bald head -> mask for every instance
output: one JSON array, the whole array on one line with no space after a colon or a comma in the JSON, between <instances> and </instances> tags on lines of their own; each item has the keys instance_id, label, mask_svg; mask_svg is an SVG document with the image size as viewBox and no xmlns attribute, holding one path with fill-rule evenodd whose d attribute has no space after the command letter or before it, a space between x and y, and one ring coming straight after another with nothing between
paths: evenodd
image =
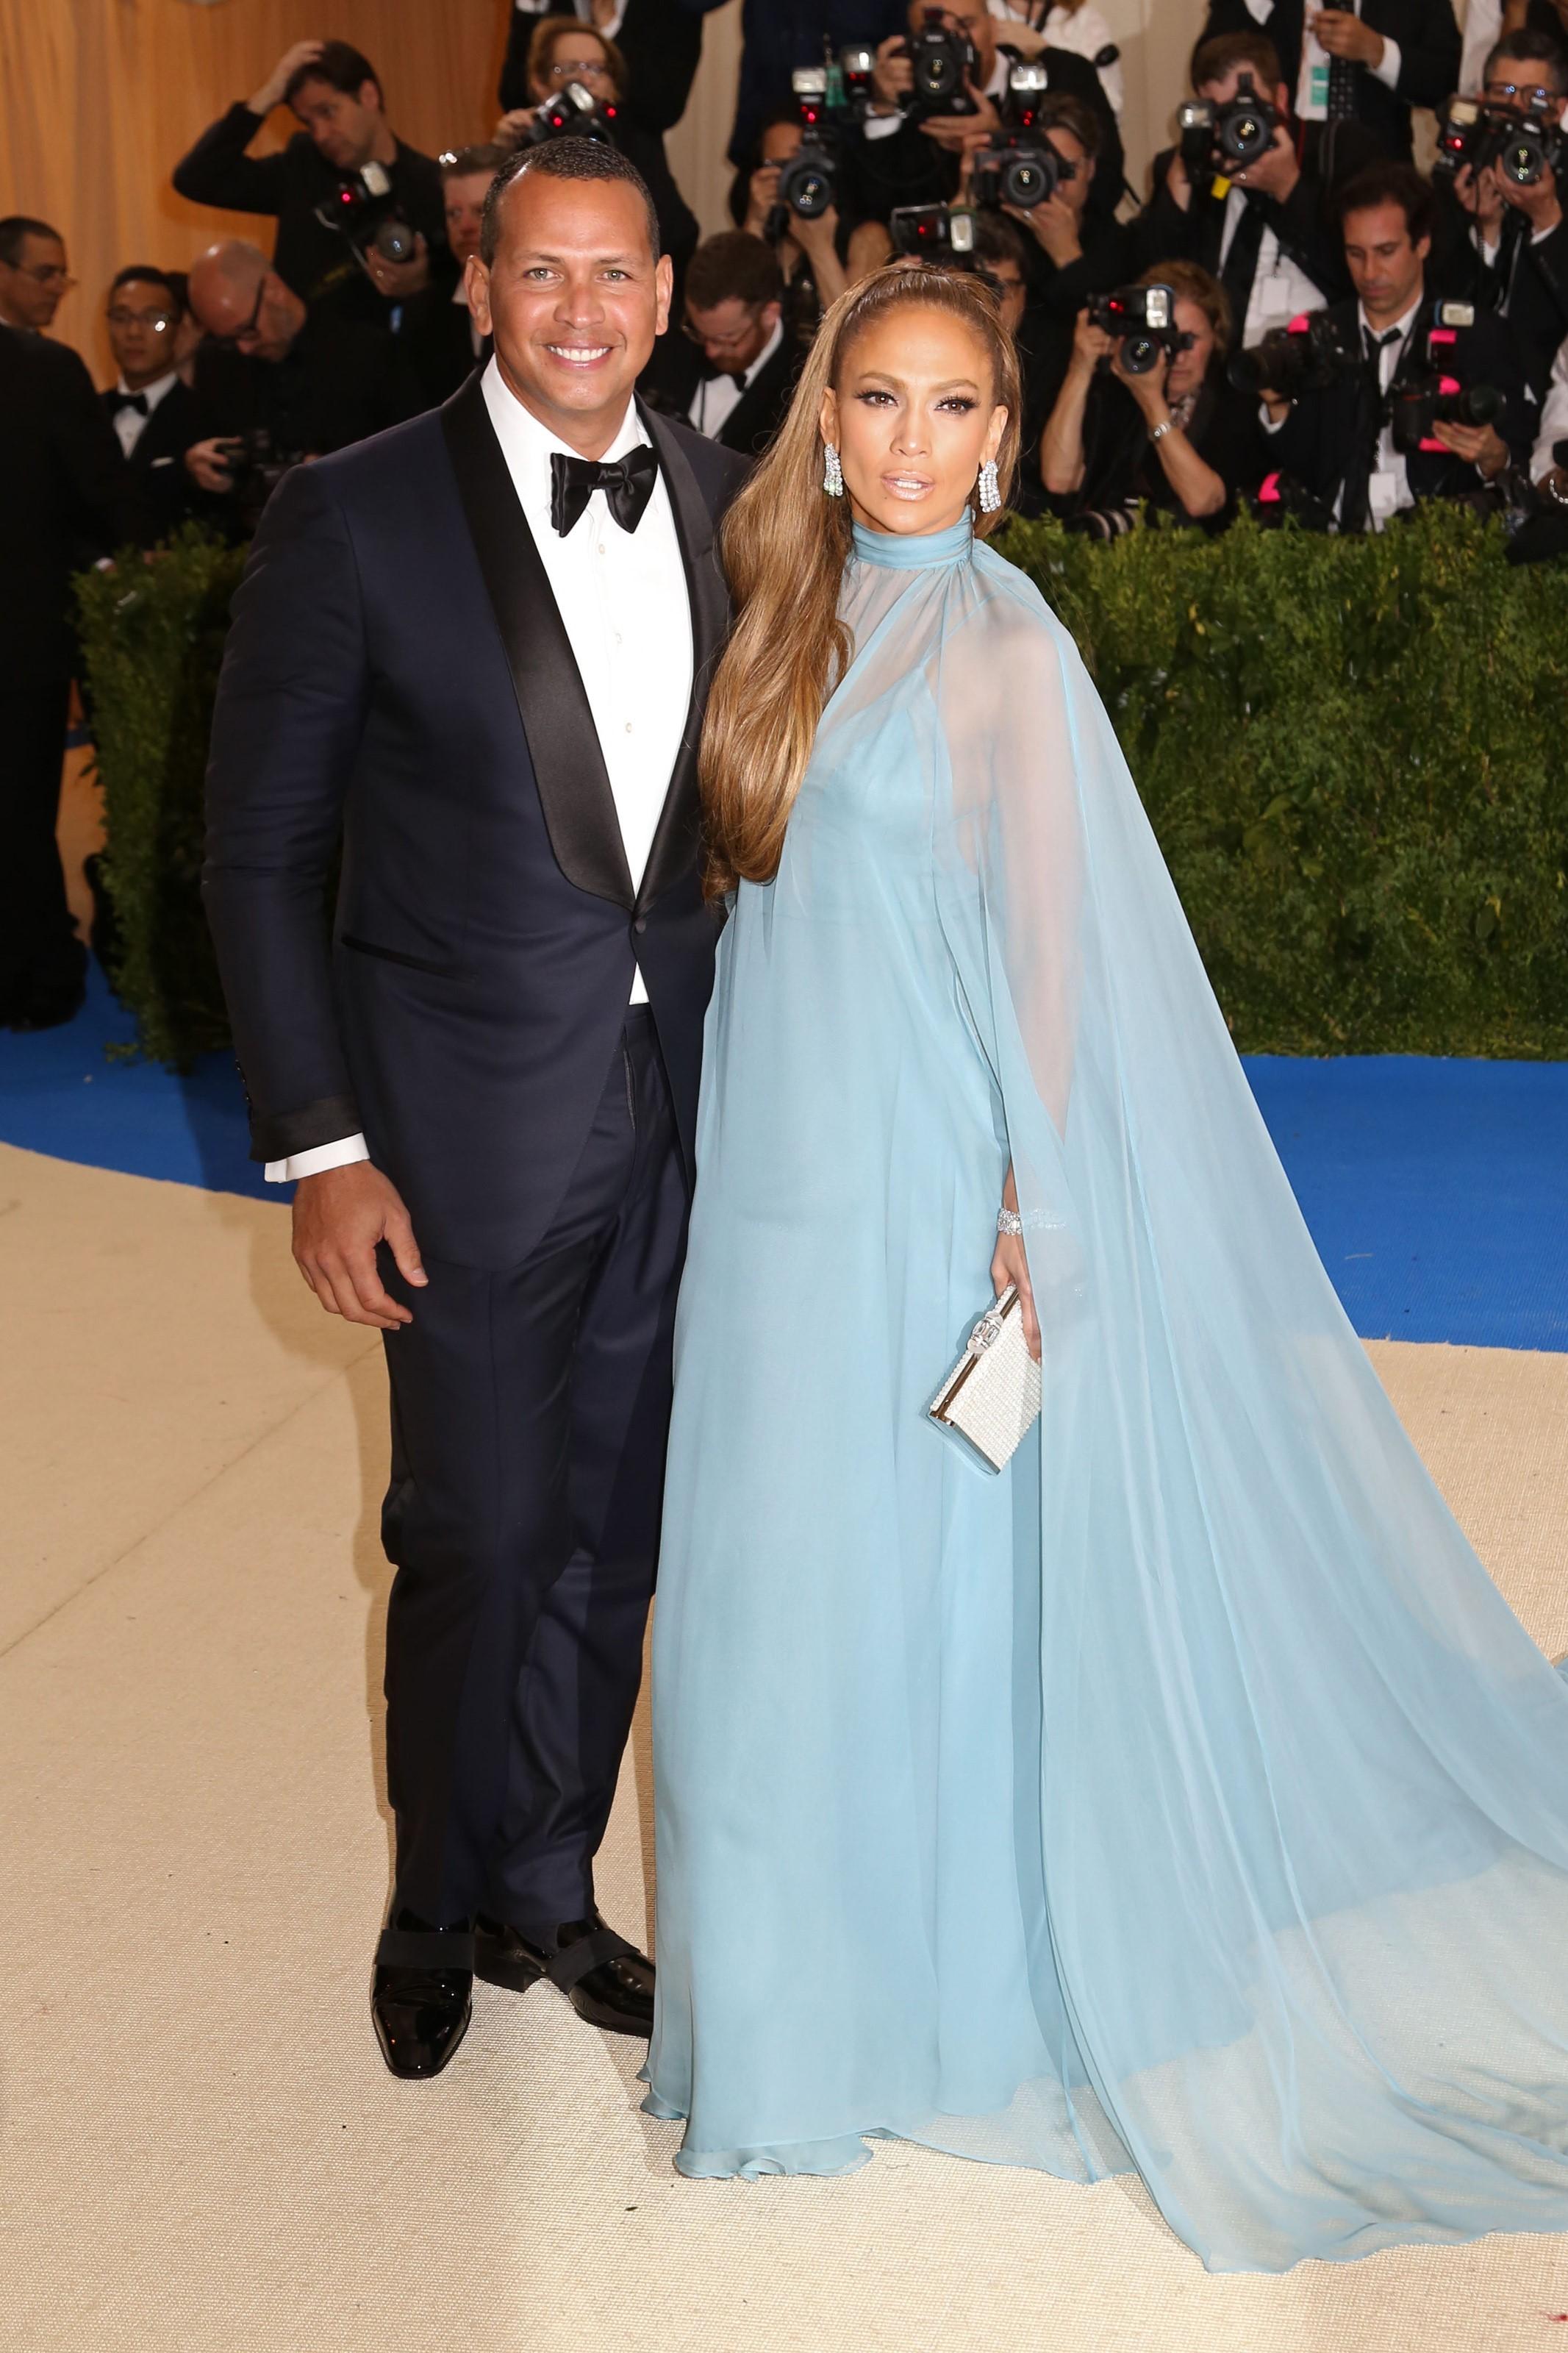
<instances>
[{"instance_id":1,"label":"bald head","mask_svg":"<svg viewBox=\"0 0 1568 2353\"><path fill-rule=\"evenodd\" d=\"M285 356L305 321L305 306L277 275L259 248L245 240L227 240L209 248L194 264L189 274L189 303L194 315L211 336L234 343L241 351L264 360L277 361Z\"/></svg>"}]
</instances>

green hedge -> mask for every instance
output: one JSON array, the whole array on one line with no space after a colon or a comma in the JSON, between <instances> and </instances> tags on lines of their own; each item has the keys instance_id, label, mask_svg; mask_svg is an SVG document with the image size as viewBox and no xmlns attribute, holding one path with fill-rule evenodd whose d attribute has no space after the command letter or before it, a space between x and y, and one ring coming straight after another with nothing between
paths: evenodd
<instances>
[{"instance_id":1,"label":"green hedge","mask_svg":"<svg viewBox=\"0 0 1568 2353\"><path fill-rule=\"evenodd\" d=\"M214 953L200 899L204 783L209 726L230 601L245 556L190 525L150 560L124 551L113 569L82 575L77 585L79 626L105 813L107 841L101 881L115 919L118 992L135 1014L142 1048L148 1056L184 1069L202 1050L226 1043L228 1031Z\"/></svg>"},{"instance_id":2,"label":"green hedge","mask_svg":"<svg viewBox=\"0 0 1568 2353\"><path fill-rule=\"evenodd\" d=\"M1110 707L1238 1047L1249 1050L1568 1056L1568 565L1510 570L1500 533L1462 511L1426 507L1408 527L1349 542L1240 524L1221 537L1151 530L1101 549L1047 523L1012 523L999 545L1035 577L1073 632ZM191 532L149 565L132 559L81 584L81 616L110 830L106 880L123 939L122 988L149 1055L180 1064L226 1033L198 898L204 746L226 607L242 557Z\"/></svg>"}]
</instances>

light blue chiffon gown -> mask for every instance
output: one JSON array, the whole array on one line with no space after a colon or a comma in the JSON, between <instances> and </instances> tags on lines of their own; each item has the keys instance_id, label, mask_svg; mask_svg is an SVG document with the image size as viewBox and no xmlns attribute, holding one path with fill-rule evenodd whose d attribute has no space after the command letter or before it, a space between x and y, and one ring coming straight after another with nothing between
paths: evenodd
<instances>
[{"instance_id":1,"label":"light blue chiffon gown","mask_svg":"<svg viewBox=\"0 0 1568 2353\"><path fill-rule=\"evenodd\" d=\"M1136 2168L1173 2227L1213 2269L1278 2269L1405 2242L1568 2228L1568 1691L1503 1603L1411 1448L1323 1272L1255 1106L1109 722L1066 634L1026 579L963 524L924 539L858 533L842 594L854 657L826 709L774 882L739 890L710 1018L654 1641L658 1989L647 2106L687 2122L679 2166L689 2175L847 2171L885 2135L1087 2182ZM995 1210L1012 1162L1044 1333L1044 1414L999 1477L931 1424L924 1409L988 1296Z\"/></svg>"}]
</instances>

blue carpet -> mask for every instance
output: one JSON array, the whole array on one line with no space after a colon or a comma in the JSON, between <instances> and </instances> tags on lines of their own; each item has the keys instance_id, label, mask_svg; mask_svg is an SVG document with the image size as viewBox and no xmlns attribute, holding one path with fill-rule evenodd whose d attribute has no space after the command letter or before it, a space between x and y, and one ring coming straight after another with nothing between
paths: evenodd
<instances>
[{"instance_id":1,"label":"blue carpet","mask_svg":"<svg viewBox=\"0 0 1568 2353\"><path fill-rule=\"evenodd\" d=\"M1247 1059L1247 1071L1321 1255L1357 1331L1364 1336L1568 1351L1568 1064L1379 1057L1310 1060L1268 1056ZM68 1028L26 1038L0 1031L0 1141L89 1165L281 1201L248 1158L242 1096L232 1057L215 1053L183 1080L140 1062L110 1062L104 1048L133 1034L94 967L84 1012Z\"/></svg>"}]
</instances>

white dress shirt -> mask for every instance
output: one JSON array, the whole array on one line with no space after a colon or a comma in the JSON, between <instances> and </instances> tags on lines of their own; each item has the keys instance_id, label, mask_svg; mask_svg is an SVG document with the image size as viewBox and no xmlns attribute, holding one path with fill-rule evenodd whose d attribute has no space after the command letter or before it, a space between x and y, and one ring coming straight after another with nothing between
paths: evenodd
<instances>
[{"instance_id":1,"label":"white dress shirt","mask_svg":"<svg viewBox=\"0 0 1568 2353\"><path fill-rule=\"evenodd\" d=\"M1239 338L1241 346L1251 348L1268 332L1285 326L1301 313L1321 308L1327 296L1282 250L1273 228L1265 225ZM1219 266L1222 272L1248 203L1245 191L1232 185L1226 197Z\"/></svg>"},{"instance_id":2,"label":"white dress shirt","mask_svg":"<svg viewBox=\"0 0 1568 2353\"><path fill-rule=\"evenodd\" d=\"M594 24L591 0L515 0L517 12L526 16L542 17L547 15L576 15L584 24ZM625 6L623 3L615 6L607 19L594 27L611 39L617 37L625 16Z\"/></svg>"},{"instance_id":3,"label":"white dress shirt","mask_svg":"<svg viewBox=\"0 0 1568 2353\"><path fill-rule=\"evenodd\" d=\"M1368 485L1369 517L1373 530L1380 533L1393 514L1415 504L1408 480L1405 457L1394 448L1391 422L1384 421L1381 429L1373 468ZM1373 330L1358 302L1358 327L1364 346L1368 335L1392 335L1395 338L1384 343L1378 353L1380 388L1386 393L1401 362L1424 296L1420 297L1392 328ZM1342 485L1335 516L1342 504Z\"/></svg>"},{"instance_id":4,"label":"white dress shirt","mask_svg":"<svg viewBox=\"0 0 1568 2353\"><path fill-rule=\"evenodd\" d=\"M1309 26L1304 24L1295 111L1301 121L1322 121L1327 118L1327 78L1331 58ZM1390 91L1395 90L1403 58L1398 43L1383 34L1384 50L1378 65L1366 69ZM1261 28L1269 29L1274 15L1274 0L1247 0L1247 11ZM1360 0L1336 0L1336 5L1351 14L1361 15ZM1319 0L1319 5L1328 5L1328 0Z\"/></svg>"},{"instance_id":5,"label":"white dress shirt","mask_svg":"<svg viewBox=\"0 0 1568 2353\"><path fill-rule=\"evenodd\" d=\"M740 376L722 372L700 383L691 403L689 420L694 428L713 438L719 435L746 391L779 349L784 336L782 316L754 361Z\"/></svg>"},{"instance_id":6,"label":"white dress shirt","mask_svg":"<svg viewBox=\"0 0 1568 2353\"><path fill-rule=\"evenodd\" d=\"M1104 15L1092 0L1086 0L1075 9L1058 4L1050 8L1042 28L1047 46L1081 56L1091 62L1105 48L1118 46L1117 38ZM1034 24L1036 11L1031 0L987 0L988 13L1003 26ZM1119 118L1123 111L1124 92L1121 62L1099 71L1107 100Z\"/></svg>"},{"instance_id":7,"label":"white dress shirt","mask_svg":"<svg viewBox=\"0 0 1568 2353\"><path fill-rule=\"evenodd\" d=\"M475 359L479 357L484 341L469 309L466 276L459 278L451 298L453 304L463 308L468 314L468 323L470 346Z\"/></svg>"},{"instance_id":8,"label":"white dress shirt","mask_svg":"<svg viewBox=\"0 0 1568 2353\"><path fill-rule=\"evenodd\" d=\"M598 733L634 889L641 881L684 734L693 681L693 649L689 593L668 489L661 471L635 533L626 533L613 519L604 492L596 490L572 532L563 537L552 523L552 456L574 454L510 394L492 356L479 379L487 409L567 634ZM369 1156L363 1134L266 1164L268 1181L288 1181ZM604 458L611 463L649 439L634 405L628 405L626 421ZM635 970L630 1002L646 1004L648 994L639 967Z\"/></svg>"},{"instance_id":9,"label":"white dress shirt","mask_svg":"<svg viewBox=\"0 0 1568 2353\"><path fill-rule=\"evenodd\" d=\"M1538 482L1543 474L1554 469L1553 443L1568 438L1568 342L1564 342L1556 353L1541 415L1539 429L1531 464L1531 480Z\"/></svg>"},{"instance_id":10,"label":"white dress shirt","mask_svg":"<svg viewBox=\"0 0 1568 2353\"><path fill-rule=\"evenodd\" d=\"M177 380L177 371L172 368L153 382L140 388L140 395L148 404L145 417L133 408L121 407L113 418L114 427L125 458L130 459L153 413ZM121 374L117 382L116 392L122 396L132 396L132 390Z\"/></svg>"}]
</instances>

